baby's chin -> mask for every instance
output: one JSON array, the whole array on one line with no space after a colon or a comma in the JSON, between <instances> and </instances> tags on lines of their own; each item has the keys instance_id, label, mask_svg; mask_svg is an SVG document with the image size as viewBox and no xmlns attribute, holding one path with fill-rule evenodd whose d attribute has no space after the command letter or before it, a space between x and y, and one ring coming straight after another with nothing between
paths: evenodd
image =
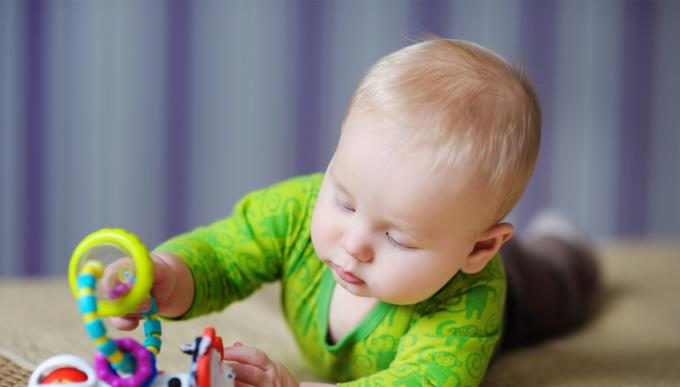
<instances>
[{"instance_id":1,"label":"baby's chin","mask_svg":"<svg viewBox=\"0 0 680 387\"><path fill-rule=\"evenodd\" d=\"M426 299L427 299L427 297L421 298L410 298L386 297L380 298L382 297L376 297L383 302L390 304L402 306L413 305L418 303Z\"/></svg>"},{"instance_id":2,"label":"baby's chin","mask_svg":"<svg viewBox=\"0 0 680 387\"><path fill-rule=\"evenodd\" d=\"M375 298L371 293L366 284L360 285L355 285L347 283L336 278L336 282L342 287L350 293L357 297L370 298Z\"/></svg>"},{"instance_id":3,"label":"baby's chin","mask_svg":"<svg viewBox=\"0 0 680 387\"><path fill-rule=\"evenodd\" d=\"M355 296L369 298L373 298L385 303L402 306L416 304L427 299L432 296L418 296L410 295L386 294L370 287L370 281L360 286L344 283L341 281L337 281L340 285Z\"/></svg>"}]
</instances>

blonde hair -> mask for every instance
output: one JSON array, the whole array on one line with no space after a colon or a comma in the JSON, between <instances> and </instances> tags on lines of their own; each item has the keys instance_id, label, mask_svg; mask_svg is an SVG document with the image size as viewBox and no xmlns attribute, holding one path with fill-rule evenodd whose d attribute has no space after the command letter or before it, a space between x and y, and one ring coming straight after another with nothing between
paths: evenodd
<instances>
[{"instance_id":1,"label":"blonde hair","mask_svg":"<svg viewBox=\"0 0 680 387\"><path fill-rule=\"evenodd\" d=\"M398 121L404 119L401 126L408 128L404 143L409 147L424 146L434 157L434 167L458 166L461 161L473 161L478 168L475 172L484 184L497 206L489 213L494 223L506 216L521 197L533 172L538 154L540 139L541 113L537 96L528 80L520 70L511 66L494 53L473 43L455 40L436 38L408 46L384 57L371 67L361 81L350 103L350 110L356 107L377 110Z\"/></svg>"}]
</instances>

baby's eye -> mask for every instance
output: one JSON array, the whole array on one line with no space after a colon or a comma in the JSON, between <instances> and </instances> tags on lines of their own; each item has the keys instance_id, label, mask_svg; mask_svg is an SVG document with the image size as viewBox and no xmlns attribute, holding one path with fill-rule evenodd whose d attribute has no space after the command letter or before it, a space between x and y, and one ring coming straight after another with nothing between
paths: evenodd
<instances>
[{"instance_id":1,"label":"baby's eye","mask_svg":"<svg viewBox=\"0 0 680 387\"><path fill-rule=\"evenodd\" d=\"M356 210L354 207L347 203L342 201L342 200L337 199L336 201L338 206L345 212L350 214L355 212Z\"/></svg>"},{"instance_id":2,"label":"baby's eye","mask_svg":"<svg viewBox=\"0 0 680 387\"><path fill-rule=\"evenodd\" d=\"M417 247L404 243L398 241L393 237L391 236L389 232L385 233L388 239L388 241L396 247L401 249L408 250L414 250L418 249Z\"/></svg>"}]
</instances>

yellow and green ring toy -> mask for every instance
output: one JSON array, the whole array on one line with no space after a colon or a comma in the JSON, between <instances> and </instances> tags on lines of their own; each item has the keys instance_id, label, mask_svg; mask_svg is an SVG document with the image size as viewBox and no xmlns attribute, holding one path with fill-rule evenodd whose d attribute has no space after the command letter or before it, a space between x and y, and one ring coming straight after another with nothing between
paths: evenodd
<instances>
[{"instance_id":1,"label":"yellow and green ring toy","mask_svg":"<svg viewBox=\"0 0 680 387\"><path fill-rule=\"evenodd\" d=\"M98 300L98 314L103 317L120 316L133 312L149 295L152 284L153 272L153 267L149 253L146 247L136 236L121 229L102 229L87 236L79 243L74 251L69 264L69 282L75 299L79 297L78 282L78 273L81 261L86 258L86 254L90 249L106 245L112 245L129 253L135 265L135 283L126 295L119 298Z\"/></svg>"}]
</instances>

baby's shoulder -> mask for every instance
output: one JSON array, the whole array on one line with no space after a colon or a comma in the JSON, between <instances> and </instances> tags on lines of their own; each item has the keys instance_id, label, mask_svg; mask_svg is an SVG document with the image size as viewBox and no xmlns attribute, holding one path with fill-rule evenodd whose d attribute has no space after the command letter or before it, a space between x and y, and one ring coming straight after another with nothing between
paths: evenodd
<instances>
[{"instance_id":1,"label":"baby's shoulder","mask_svg":"<svg viewBox=\"0 0 680 387\"><path fill-rule=\"evenodd\" d=\"M244 204L253 207L262 207L269 212L290 212L291 210L300 209L304 210L315 202L323 176L320 172L313 174L293 177L256 190L249 193L241 200L239 204Z\"/></svg>"},{"instance_id":2,"label":"baby's shoulder","mask_svg":"<svg viewBox=\"0 0 680 387\"><path fill-rule=\"evenodd\" d=\"M459 273L434 295L418 304L417 309L417 315L431 315L440 311L445 311L449 313L463 313L468 315L470 310L502 309L505 300L506 284L506 277L499 257L495 257L481 272L473 274Z\"/></svg>"}]
</instances>

